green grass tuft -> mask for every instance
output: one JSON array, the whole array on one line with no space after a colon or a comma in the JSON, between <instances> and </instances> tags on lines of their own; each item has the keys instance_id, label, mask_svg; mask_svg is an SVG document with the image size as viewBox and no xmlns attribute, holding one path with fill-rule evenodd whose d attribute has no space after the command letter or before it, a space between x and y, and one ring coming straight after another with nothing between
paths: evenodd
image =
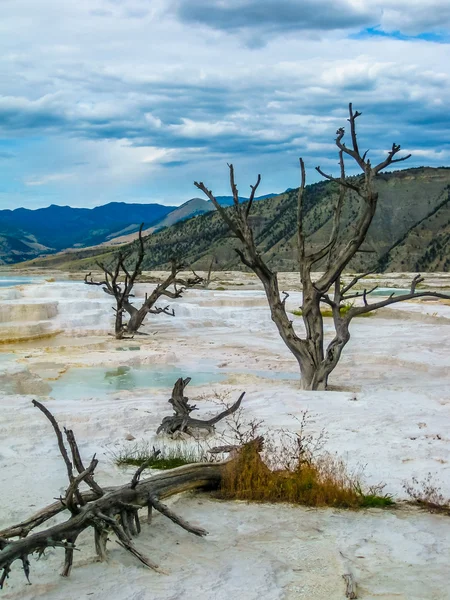
<instances>
[{"instance_id":1,"label":"green grass tuft","mask_svg":"<svg viewBox=\"0 0 450 600\"><path fill-rule=\"evenodd\" d=\"M364 495L364 493L361 497L361 501L360 506L363 508L384 508L392 506L396 503L391 496L387 495L380 496L375 494Z\"/></svg>"},{"instance_id":2,"label":"green grass tuft","mask_svg":"<svg viewBox=\"0 0 450 600\"><path fill-rule=\"evenodd\" d=\"M147 468L162 470L166 470L189 464L201 462L205 462L207 458L204 451L200 447L179 443L174 445L162 446L158 448L152 447L146 442L140 442L131 447L125 447L113 454L113 458L116 465L120 467L132 466L139 467L148 462Z\"/></svg>"}]
</instances>

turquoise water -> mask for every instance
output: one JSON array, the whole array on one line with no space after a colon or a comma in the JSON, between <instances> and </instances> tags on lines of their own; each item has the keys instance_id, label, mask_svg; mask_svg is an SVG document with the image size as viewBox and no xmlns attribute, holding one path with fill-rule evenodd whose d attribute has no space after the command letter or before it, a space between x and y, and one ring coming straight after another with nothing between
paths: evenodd
<instances>
[{"instance_id":1,"label":"turquoise water","mask_svg":"<svg viewBox=\"0 0 450 600\"><path fill-rule=\"evenodd\" d=\"M135 367L123 366L112 368L95 367L91 368L71 368L56 381L51 383L52 389L49 395L56 399L63 399L74 400L82 398L105 396L119 391L152 388L166 388L170 391L178 377L191 377L191 386L217 382L223 380L225 376L217 371L209 370L192 372L191 370L167 365L156 367L150 366Z\"/></svg>"},{"instance_id":2,"label":"turquoise water","mask_svg":"<svg viewBox=\"0 0 450 600\"><path fill-rule=\"evenodd\" d=\"M0 275L0 287L12 287L17 285L32 284L35 280L29 277L17 276L6 276Z\"/></svg>"},{"instance_id":3,"label":"turquoise water","mask_svg":"<svg viewBox=\"0 0 450 600\"><path fill-rule=\"evenodd\" d=\"M395 296L405 295L410 293L410 289L392 288L378 288L371 293L370 296L389 296L392 294Z\"/></svg>"},{"instance_id":4,"label":"turquoise water","mask_svg":"<svg viewBox=\"0 0 450 600\"><path fill-rule=\"evenodd\" d=\"M0 352L0 369L2 365L6 365L10 364L15 361L16 357L14 353L2 352Z\"/></svg>"}]
</instances>

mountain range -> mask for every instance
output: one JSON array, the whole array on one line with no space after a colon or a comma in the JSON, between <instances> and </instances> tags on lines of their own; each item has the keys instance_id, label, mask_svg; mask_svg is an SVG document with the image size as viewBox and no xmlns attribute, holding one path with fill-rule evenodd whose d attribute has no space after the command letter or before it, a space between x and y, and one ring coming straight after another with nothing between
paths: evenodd
<instances>
[{"instance_id":1,"label":"mountain range","mask_svg":"<svg viewBox=\"0 0 450 600\"><path fill-rule=\"evenodd\" d=\"M23 208L12 210L0 210L0 264L9 264L24 261L45 254L50 254L64 250L106 244L116 245L135 239L141 222L146 224L146 235L185 219L214 210L212 202L198 198L194 198L178 207L156 204L110 203L90 209L55 205L34 210ZM226 207L233 202L232 196L219 196L218 201ZM255 199L259 200L275 195L270 194Z\"/></svg>"},{"instance_id":2,"label":"mountain range","mask_svg":"<svg viewBox=\"0 0 450 600\"><path fill-rule=\"evenodd\" d=\"M349 267L356 271L375 269L381 271L450 271L450 168L421 167L385 173L379 176L376 184L379 194L378 207L365 243ZM238 242L231 237L227 228L220 217L205 200L196 198L162 217L145 240L146 252L143 269L166 269L172 256L177 256L196 269L207 268L213 258L217 269L237 269L242 268L234 249ZM252 208L251 219L260 252L276 270L289 271L296 268L296 231L297 189L289 189L285 193L259 200ZM304 223L309 249L314 250L325 244L329 237L337 194L337 184L325 181L307 186L304 198ZM109 244L95 248L79 249L32 261L33 266L79 270L90 269L100 257L103 261L112 260L116 249ZM358 212L358 198L350 194L345 203L340 239L344 242L351 234Z\"/></svg>"},{"instance_id":3,"label":"mountain range","mask_svg":"<svg viewBox=\"0 0 450 600\"><path fill-rule=\"evenodd\" d=\"M142 205L144 204L110 203L92 209L53 205L35 210L23 208L0 211L0 264L14 263L36 256L78 246L87 246L100 243L111 237L136 230L136 224L142 222L152 223L165 217L174 208L155 204Z\"/></svg>"}]
</instances>

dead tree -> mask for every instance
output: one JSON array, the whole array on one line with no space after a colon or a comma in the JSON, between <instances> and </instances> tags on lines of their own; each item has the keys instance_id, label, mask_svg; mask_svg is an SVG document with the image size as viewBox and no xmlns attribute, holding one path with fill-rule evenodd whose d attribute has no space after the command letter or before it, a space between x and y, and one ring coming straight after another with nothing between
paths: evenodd
<instances>
[{"instance_id":1,"label":"dead tree","mask_svg":"<svg viewBox=\"0 0 450 600\"><path fill-rule=\"evenodd\" d=\"M195 430L205 429L208 433L212 433L216 424L226 417L234 413L240 406L245 393L244 391L234 404L214 417L208 420L195 419L190 416L191 412L198 409L195 405L190 405L187 397L184 396L184 390L191 380L191 378L179 378L176 382L173 388L172 395L168 402L173 406L174 415L163 418L162 422L157 430L157 434L164 432L170 436L177 432L186 433L192 435Z\"/></svg>"},{"instance_id":2,"label":"dead tree","mask_svg":"<svg viewBox=\"0 0 450 600\"><path fill-rule=\"evenodd\" d=\"M158 314L162 313L174 316L175 312L167 307L155 307L156 302L163 296L173 299L180 298L185 290L202 282L202 278L195 274L193 278L183 279L178 275L184 268L184 264L172 258L170 273L162 283L158 284L150 295L146 294L145 299L140 308L136 308L130 299L134 297L132 292L137 279L140 274L145 253L142 232L144 224L142 223L139 230L139 236L137 242L137 255L132 269L126 266L126 262L132 253L132 249L125 253L121 251L117 254L114 265L109 266L97 261L97 266L103 271L105 279L98 282L94 281L90 273L85 276L84 282L89 285L101 286L104 292L114 297L116 301L116 306L112 308L115 312L115 335L118 340L126 336L132 337L137 334L145 319L148 314ZM124 323L124 313L128 313L128 321Z\"/></svg>"},{"instance_id":3,"label":"dead tree","mask_svg":"<svg viewBox=\"0 0 450 600\"><path fill-rule=\"evenodd\" d=\"M424 280L419 274L412 280L410 293L370 303L369 296L376 288L355 291L354 286L369 273L358 275L348 284L343 283L342 274L365 240L377 208L378 194L373 183L381 171L392 164L407 160L410 156L397 157L401 147L394 143L383 161L373 167L367 153L360 154L356 131L356 119L362 114L354 110L349 104L349 117L351 140L350 147L343 142L345 132L343 127L337 130L336 144L339 155L340 173L337 178L324 172L317 166L318 173L339 186L339 193L335 208L332 229L328 243L316 251L307 251L303 203L306 180L304 161L300 159L301 183L298 193L297 237L297 253L300 278L302 285L302 304L301 308L305 331L301 334L296 333L286 310L287 293L280 294L277 274L271 270L259 252L256 243L250 215L255 194L261 180L260 174L251 189L251 194L247 203L240 203L233 165L229 165L230 183L234 202L229 211L220 205L211 191L202 182L194 185L206 194L241 245L236 250L243 264L253 271L263 284L273 320L281 337L298 362L301 374L302 389L317 390L326 390L329 376L338 364L343 349L350 338L349 325L354 317L396 303L422 297L450 298L449 295L430 291L416 292L417 285ZM359 212L348 240L343 234L342 208L348 192L353 193L359 201ZM336 335L329 344L325 345L323 321L320 306L322 302L331 307ZM350 157L362 171L362 176L351 178L346 177L344 159ZM324 267L324 273L314 280L312 276L314 266L320 262ZM346 312L342 310L347 302L352 299L362 301Z\"/></svg>"},{"instance_id":4,"label":"dead tree","mask_svg":"<svg viewBox=\"0 0 450 600\"><path fill-rule=\"evenodd\" d=\"M151 521L152 509L156 510L190 533L199 536L208 535L205 530L187 522L161 502L161 498L193 489L218 489L225 470L231 461L191 464L155 475L148 479L140 480L145 464L138 469L130 482L122 486L103 488L95 481L95 471L98 461L94 456L87 468L83 463L75 437L71 430L64 429L67 445L62 432L55 418L45 406L34 400L33 404L43 412L51 423L57 438L59 449L66 466L69 483L65 493L58 501L44 508L23 522L0 531L0 590L10 574L12 564L16 561L20 562L26 578L30 583L30 556L35 553L40 557L47 548L62 547L66 553L62 575L66 577L70 575L77 538L81 532L89 528L93 530L96 550L99 560L106 560L108 536L115 535L116 542L146 566L157 571L163 572L155 562L141 553L132 540L142 531L138 511L145 506L148 512L147 522ZM64 510L71 514L67 520L34 533L34 530ZM79 488L83 483L89 487L88 491L83 491Z\"/></svg>"},{"instance_id":5,"label":"dead tree","mask_svg":"<svg viewBox=\"0 0 450 600\"><path fill-rule=\"evenodd\" d=\"M212 269L214 264L218 262L215 256L214 255L211 259L207 273L206 277L202 278L201 278L196 274L194 270L193 271L194 275L200 278L201 282L198 286L206 290L208 288L211 282L212 278Z\"/></svg>"}]
</instances>

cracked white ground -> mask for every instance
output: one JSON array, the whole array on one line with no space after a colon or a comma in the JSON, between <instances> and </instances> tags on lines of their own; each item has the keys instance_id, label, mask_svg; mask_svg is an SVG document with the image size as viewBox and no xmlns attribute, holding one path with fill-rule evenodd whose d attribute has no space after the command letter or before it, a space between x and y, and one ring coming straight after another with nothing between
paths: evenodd
<instances>
[{"instance_id":1,"label":"cracked white ground","mask_svg":"<svg viewBox=\"0 0 450 600\"><path fill-rule=\"evenodd\" d=\"M37 336L29 342L0 344L0 528L18 522L58 496L66 486L65 470L50 426L30 402L33 397L44 399L61 424L73 427L86 461L95 451L100 462L96 472L100 483L107 485L125 482L132 472L115 467L110 452L129 444L127 436L153 443L156 427L168 412L171 385L107 391L97 388L89 394L89 385L77 386L77 372L88 378L86 367L114 369L123 365L144 373L149 366L176 378L180 372L193 377L188 396L199 406L202 416L218 410L206 397L225 391L234 399L245 390L245 417L263 419L267 427L299 428L294 416L307 409L311 417L309 428L313 433L327 431L327 449L343 457L351 469L363 469L367 484L386 483L385 491L400 499L407 497L402 484L416 476L421 481L430 473L446 498L450 497L450 306L439 302L405 303L385 310L373 317L353 320L352 337L330 382L338 392L305 392L298 389L296 363L282 343L270 318L262 290L247 284L232 290L190 290L175 305L176 317L150 316L144 329L150 335L120 342L111 338L111 300L100 289L73 282L45 282L0 289L0 339ZM300 507L221 502L202 495L176 497L177 512L210 531L205 539L197 539L159 515L150 526L144 525L136 544L170 574L164 576L145 569L116 544L110 543L110 562L96 563L92 534L81 535L70 579L59 577L64 554L57 548L38 562L32 559L31 586L27 585L17 562L0 597L10 600L49 599L168 600L198 598L207 600L344 599L346 591L342 575L350 570L358 584L359 599L445 600L450 597L450 518L407 508L385 511L310 510ZM293 309L299 305L299 292L292 292L287 305ZM285 288L294 289L295 279L289 276ZM202 385L194 385L198 372ZM40 337L60 331L56 337Z\"/></svg>"}]
</instances>

